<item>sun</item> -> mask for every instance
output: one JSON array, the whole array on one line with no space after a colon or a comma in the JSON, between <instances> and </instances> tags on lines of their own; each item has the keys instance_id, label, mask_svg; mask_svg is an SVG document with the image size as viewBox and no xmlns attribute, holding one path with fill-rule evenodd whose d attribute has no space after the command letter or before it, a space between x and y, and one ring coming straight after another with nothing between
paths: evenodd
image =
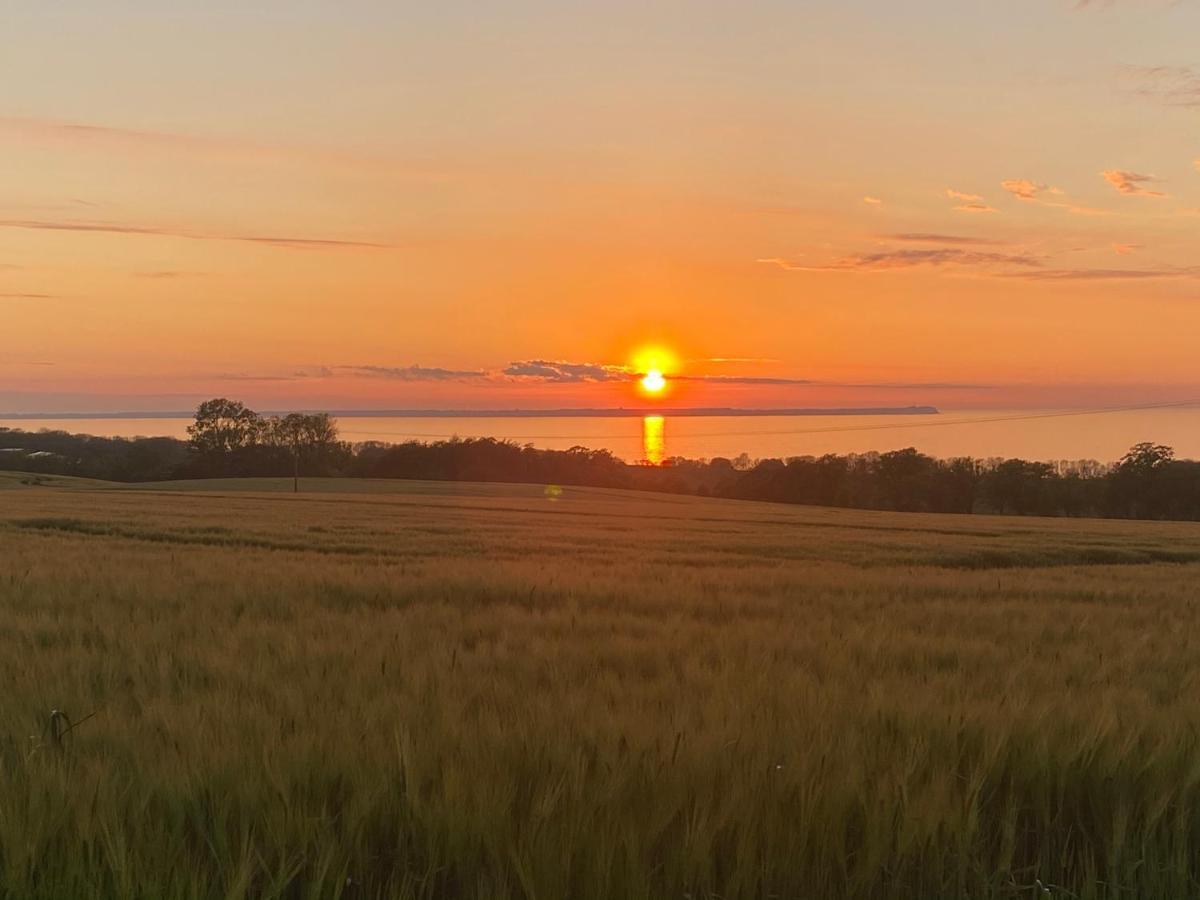
<instances>
[{"instance_id":1,"label":"sun","mask_svg":"<svg viewBox=\"0 0 1200 900\"><path fill-rule=\"evenodd\" d=\"M666 386L666 380L662 372L656 369L650 369L641 380L640 383L643 390L650 394L657 394L662 392Z\"/></svg>"},{"instance_id":2,"label":"sun","mask_svg":"<svg viewBox=\"0 0 1200 900\"><path fill-rule=\"evenodd\" d=\"M648 397L661 397L670 389L670 373L675 372L678 366L675 354L662 346L648 345L640 348L631 355L632 371L637 373L637 383L641 392Z\"/></svg>"}]
</instances>

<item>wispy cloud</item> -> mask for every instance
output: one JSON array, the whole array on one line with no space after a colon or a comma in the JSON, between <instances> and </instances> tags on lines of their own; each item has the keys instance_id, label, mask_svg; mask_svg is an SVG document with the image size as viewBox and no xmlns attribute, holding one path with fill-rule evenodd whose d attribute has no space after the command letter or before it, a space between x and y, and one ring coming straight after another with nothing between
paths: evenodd
<instances>
[{"instance_id":1,"label":"wispy cloud","mask_svg":"<svg viewBox=\"0 0 1200 900\"><path fill-rule=\"evenodd\" d=\"M992 384L949 382L886 382L884 383L843 383L829 385L844 388L885 389L918 390L948 390L952 391L965 390L995 390L1000 386Z\"/></svg>"},{"instance_id":2,"label":"wispy cloud","mask_svg":"<svg viewBox=\"0 0 1200 900\"><path fill-rule=\"evenodd\" d=\"M953 209L957 211L971 213L992 213L997 211L985 201L983 196L951 188L947 188L945 193L948 198L959 202Z\"/></svg>"},{"instance_id":3,"label":"wispy cloud","mask_svg":"<svg viewBox=\"0 0 1200 900\"><path fill-rule=\"evenodd\" d=\"M1002 180L1001 186L1014 197L1027 203L1063 210L1076 215L1105 215L1110 214L1105 210L1085 207L1065 199L1066 192L1060 188L1023 178ZM1048 195L1060 199L1048 199Z\"/></svg>"},{"instance_id":4,"label":"wispy cloud","mask_svg":"<svg viewBox=\"0 0 1200 900\"><path fill-rule=\"evenodd\" d=\"M677 374L669 377L674 381L725 384L756 385L815 385L814 381L807 379L765 376L746 376L703 374Z\"/></svg>"},{"instance_id":5,"label":"wispy cloud","mask_svg":"<svg viewBox=\"0 0 1200 900\"><path fill-rule=\"evenodd\" d=\"M514 362L502 371L505 376L516 378L556 383L572 383L622 381L635 378L636 374L625 367L592 363L574 363L557 360L546 360L539 359Z\"/></svg>"},{"instance_id":6,"label":"wispy cloud","mask_svg":"<svg viewBox=\"0 0 1200 900\"><path fill-rule=\"evenodd\" d=\"M970 202L958 205L954 207L955 211L970 213L994 213L998 211L995 208L985 203L979 202Z\"/></svg>"},{"instance_id":7,"label":"wispy cloud","mask_svg":"<svg viewBox=\"0 0 1200 900\"><path fill-rule=\"evenodd\" d=\"M1131 171L1115 170L1106 170L1101 173L1102 177L1121 194L1134 196L1165 197L1165 193L1145 187L1147 183L1153 183L1158 180L1152 175L1139 174Z\"/></svg>"},{"instance_id":8,"label":"wispy cloud","mask_svg":"<svg viewBox=\"0 0 1200 900\"><path fill-rule=\"evenodd\" d=\"M393 245L383 243L336 239L321 239L279 236L253 236L229 235L214 238L220 239L267 245L284 248L299 249L326 249L349 248L386 249Z\"/></svg>"},{"instance_id":9,"label":"wispy cloud","mask_svg":"<svg viewBox=\"0 0 1200 900\"><path fill-rule=\"evenodd\" d=\"M366 241L274 235L210 234L161 227L114 223L49 220L9 220L0 220L0 228L43 231L162 237L206 241L231 241L293 249L313 250L328 249L387 249L394 245Z\"/></svg>"},{"instance_id":10,"label":"wispy cloud","mask_svg":"<svg viewBox=\"0 0 1200 900\"><path fill-rule=\"evenodd\" d=\"M1119 4L1122 0L1076 0L1075 10L1080 11L1091 9L1109 8ZM1170 7L1178 5L1183 0L1129 0L1130 5L1137 5L1153 7Z\"/></svg>"},{"instance_id":11,"label":"wispy cloud","mask_svg":"<svg viewBox=\"0 0 1200 900\"><path fill-rule=\"evenodd\" d=\"M863 203L868 205L875 206L879 206L883 204L883 201L879 198L872 196L864 196L863 199Z\"/></svg>"},{"instance_id":12,"label":"wispy cloud","mask_svg":"<svg viewBox=\"0 0 1200 900\"><path fill-rule=\"evenodd\" d=\"M948 198L959 201L966 202L982 202L984 198L980 195L964 192L949 188L947 188L945 193Z\"/></svg>"},{"instance_id":13,"label":"wispy cloud","mask_svg":"<svg viewBox=\"0 0 1200 900\"><path fill-rule=\"evenodd\" d=\"M1131 91L1134 95L1173 107L1192 108L1200 107L1200 72L1189 66L1141 66L1127 65L1120 68L1126 79L1132 83Z\"/></svg>"},{"instance_id":14,"label":"wispy cloud","mask_svg":"<svg viewBox=\"0 0 1200 900\"><path fill-rule=\"evenodd\" d=\"M22 135L38 139L57 139L96 143L119 143L126 146L133 143L160 147L175 150L182 148L209 149L243 149L252 146L243 141L209 138L188 134L163 131L145 130L106 125L71 122L54 119L4 116L0 118L0 131L13 135Z\"/></svg>"},{"instance_id":15,"label":"wispy cloud","mask_svg":"<svg viewBox=\"0 0 1200 900\"><path fill-rule=\"evenodd\" d=\"M431 367L414 364L393 366L364 364L360 365L313 365L298 367L287 372L249 373L222 373L212 377L236 381L290 381L308 379L368 378L410 382L467 381L489 378L492 374L484 370L458 370L440 367Z\"/></svg>"},{"instance_id":16,"label":"wispy cloud","mask_svg":"<svg viewBox=\"0 0 1200 900\"><path fill-rule=\"evenodd\" d=\"M55 299L58 295L46 293L24 292L0 292L0 299Z\"/></svg>"},{"instance_id":17,"label":"wispy cloud","mask_svg":"<svg viewBox=\"0 0 1200 900\"><path fill-rule=\"evenodd\" d=\"M1025 272L1007 273L1003 277L1018 278L1039 281L1113 281L1194 278L1200 277L1200 271L1195 268L1163 268L1159 269L1046 269Z\"/></svg>"},{"instance_id":18,"label":"wispy cloud","mask_svg":"<svg viewBox=\"0 0 1200 900\"><path fill-rule=\"evenodd\" d=\"M977 270L982 277L1018 279L1047 282L1084 282L1183 279L1200 279L1200 266L1134 269L1116 268L1046 268L1044 258L1025 253L1005 253L950 247L924 249L908 248L847 256L826 265L797 264L781 258L759 259L760 263L774 265L787 271L810 272L862 272L901 271L919 268L946 269L963 268ZM1121 255L1129 255L1142 247L1139 243L1113 244L1114 251Z\"/></svg>"},{"instance_id":19,"label":"wispy cloud","mask_svg":"<svg viewBox=\"0 0 1200 900\"><path fill-rule=\"evenodd\" d=\"M385 166L392 170L400 166L407 171L422 175L441 174L427 163L390 159L320 147L261 143L236 136L217 136L147 128L136 128L105 124L76 122L45 118L0 116L0 136L44 144L52 142L84 149L126 154L132 151L169 154L176 157L184 153L192 156L261 163L296 162L322 165L369 166Z\"/></svg>"},{"instance_id":20,"label":"wispy cloud","mask_svg":"<svg viewBox=\"0 0 1200 900\"><path fill-rule=\"evenodd\" d=\"M486 377L487 373L481 370L455 370L438 367L427 367L418 365L398 366L358 365L339 365L330 367L326 370L334 374L342 374L394 380L405 382L436 381L458 381L476 379Z\"/></svg>"},{"instance_id":21,"label":"wispy cloud","mask_svg":"<svg viewBox=\"0 0 1200 900\"><path fill-rule=\"evenodd\" d=\"M709 357L696 360L692 362L725 363L768 364L779 363L782 361L776 358L756 357Z\"/></svg>"},{"instance_id":22,"label":"wispy cloud","mask_svg":"<svg viewBox=\"0 0 1200 900\"><path fill-rule=\"evenodd\" d=\"M780 258L762 258L756 262L770 264L789 271L821 272L886 271L909 269L919 267L940 267L953 266L976 267L1012 266L1023 267L1037 267L1042 264L1041 260L1027 254L1015 254L961 249L953 247L924 249L909 248L851 255L842 258L830 264L816 266L796 264Z\"/></svg>"},{"instance_id":23,"label":"wispy cloud","mask_svg":"<svg viewBox=\"0 0 1200 900\"><path fill-rule=\"evenodd\" d=\"M905 243L926 243L952 245L965 245L992 246L1006 243L1002 241L965 236L917 232L887 234L879 236L884 240Z\"/></svg>"},{"instance_id":24,"label":"wispy cloud","mask_svg":"<svg viewBox=\"0 0 1200 900\"><path fill-rule=\"evenodd\" d=\"M1042 193L1049 193L1055 195L1060 195L1064 193L1061 189L1026 179L1020 178L1018 179L1008 179L1001 182L1001 186L1016 198L1026 201L1037 201Z\"/></svg>"},{"instance_id":25,"label":"wispy cloud","mask_svg":"<svg viewBox=\"0 0 1200 900\"><path fill-rule=\"evenodd\" d=\"M259 374L240 372L222 372L211 376L214 380L240 382L267 382L290 381L298 376L292 375L266 374Z\"/></svg>"}]
</instances>

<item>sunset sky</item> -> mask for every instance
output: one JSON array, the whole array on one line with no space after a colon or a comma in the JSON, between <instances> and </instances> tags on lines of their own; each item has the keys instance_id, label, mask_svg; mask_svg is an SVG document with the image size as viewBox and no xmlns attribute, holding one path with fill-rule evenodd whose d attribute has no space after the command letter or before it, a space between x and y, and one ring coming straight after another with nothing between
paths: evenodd
<instances>
[{"instance_id":1,"label":"sunset sky","mask_svg":"<svg viewBox=\"0 0 1200 900\"><path fill-rule=\"evenodd\" d=\"M1200 1L920 0L753 0L749 2L457 2L96 0L85 4L15 0L0 15L0 412L183 410L214 394L241 398L260 408L514 408L634 405L1048 407L1167 402L1200 396ZM666 399L650 402L637 392L641 348L670 350Z\"/></svg>"}]
</instances>

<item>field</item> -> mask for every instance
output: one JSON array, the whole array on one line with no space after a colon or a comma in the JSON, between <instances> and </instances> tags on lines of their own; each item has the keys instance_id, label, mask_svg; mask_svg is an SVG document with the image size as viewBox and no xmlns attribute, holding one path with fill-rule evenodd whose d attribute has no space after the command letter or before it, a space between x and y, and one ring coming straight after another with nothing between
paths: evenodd
<instances>
[{"instance_id":1,"label":"field","mask_svg":"<svg viewBox=\"0 0 1200 900\"><path fill-rule=\"evenodd\" d=\"M212 482L130 488L3 474L0 491L0 896L15 898L798 898L1189 897L1200 893L1200 525L917 515L841 511L574 488L552 493L533 486L308 481L292 496L290 481Z\"/></svg>"}]
</instances>

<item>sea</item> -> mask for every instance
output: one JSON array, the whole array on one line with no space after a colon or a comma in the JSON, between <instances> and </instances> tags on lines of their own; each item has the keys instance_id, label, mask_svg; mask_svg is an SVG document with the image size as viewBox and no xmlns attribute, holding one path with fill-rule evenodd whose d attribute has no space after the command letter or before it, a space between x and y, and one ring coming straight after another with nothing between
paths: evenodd
<instances>
[{"instance_id":1,"label":"sea","mask_svg":"<svg viewBox=\"0 0 1200 900\"><path fill-rule=\"evenodd\" d=\"M935 457L1015 457L1046 461L1092 459L1104 462L1116 461L1134 442L1151 441L1172 446L1180 458L1200 458L1200 405L1157 408L1093 410L1003 409L943 409L936 413L888 415L754 415L486 416L340 414L337 418L342 438L354 442L438 441L451 438L492 437L549 449L566 449L576 446L606 450L629 462L661 463L673 457L702 458L747 456L752 459L886 451L910 447ZM184 439L190 418L183 414L154 417L31 417L0 418L0 426L28 430L50 429L104 436L170 436Z\"/></svg>"}]
</instances>

